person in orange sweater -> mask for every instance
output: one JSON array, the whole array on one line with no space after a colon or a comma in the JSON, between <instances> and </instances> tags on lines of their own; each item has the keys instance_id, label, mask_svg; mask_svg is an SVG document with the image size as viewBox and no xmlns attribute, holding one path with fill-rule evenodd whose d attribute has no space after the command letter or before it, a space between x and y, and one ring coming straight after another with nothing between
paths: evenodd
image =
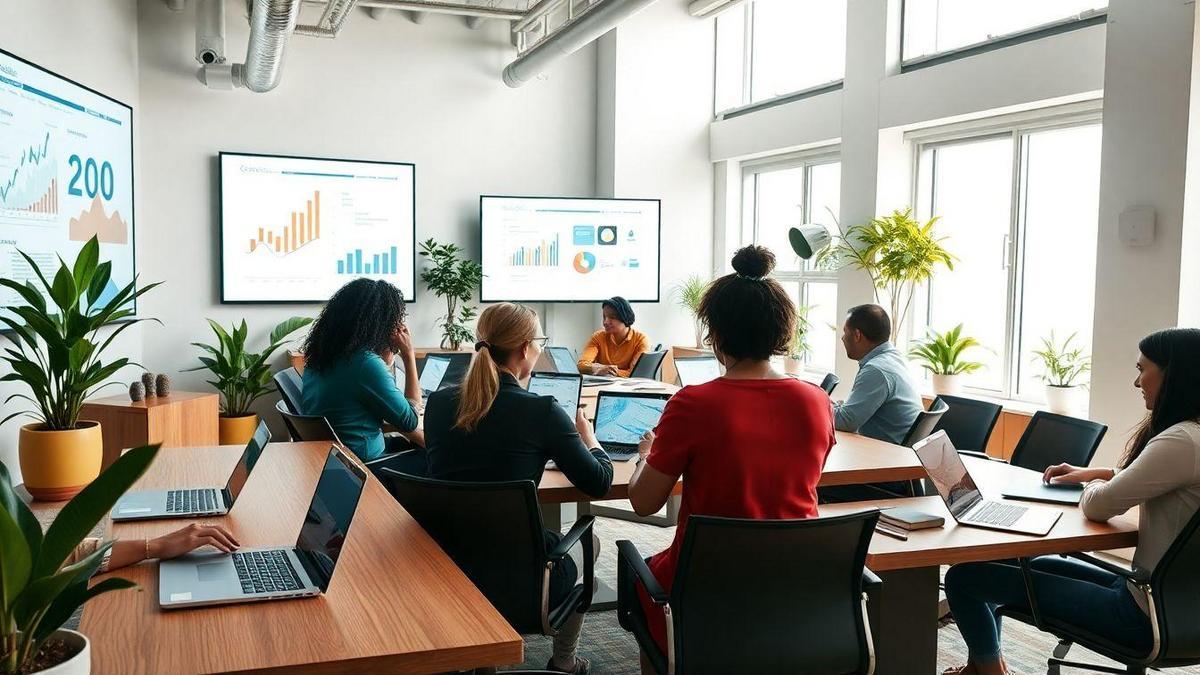
<instances>
[{"instance_id":1,"label":"person in orange sweater","mask_svg":"<svg viewBox=\"0 0 1200 675\"><path fill-rule=\"evenodd\" d=\"M629 302L622 297L616 296L602 302L603 329L594 333L586 344L578 364L581 373L594 375L628 377L634 365L641 354L650 350L648 339L645 334L632 328L636 316Z\"/></svg>"}]
</instances>

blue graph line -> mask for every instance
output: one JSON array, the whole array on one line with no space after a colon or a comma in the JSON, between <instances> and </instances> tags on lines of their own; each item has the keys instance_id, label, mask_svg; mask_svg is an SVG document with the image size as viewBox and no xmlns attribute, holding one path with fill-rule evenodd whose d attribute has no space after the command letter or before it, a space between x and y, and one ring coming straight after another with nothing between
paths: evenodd
<instances>
[{"instance_id":1,"label":"blue graph line","mask_svg":"<svg viewBox=\"0 0 1200 675\"><path fill-rule=\"evenodd\" d=\"M40 164L42 159L46 157L48 153L48 147L50 136L48 131L40 150L36 146L32 146L23 151L20 163L16 169L14 169L12 176L5 185L0 186L0 201L7 201L7 195L15 185L20 170L25 166L27 161L31 164Z\"/></svg>"}]
</instances>

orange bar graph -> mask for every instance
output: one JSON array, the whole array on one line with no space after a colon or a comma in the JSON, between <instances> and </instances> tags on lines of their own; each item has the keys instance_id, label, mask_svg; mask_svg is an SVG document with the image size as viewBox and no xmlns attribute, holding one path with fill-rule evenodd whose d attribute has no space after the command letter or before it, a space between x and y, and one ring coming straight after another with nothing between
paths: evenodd
<instances>
[{"instance_id":1,"label":"orange bar graph","mask_svg":"<svg viewBox=\"0 0 1200 675\"><path fill-rule=\"evenodd\" d=\"M307 214L304 223L304 237L306 241L312 239L312 233L311 229L313 220L313 200L307 200Z\"/></svg>"},{"instance_id":2,"label":"orange bar graph","mask_svg":"<svg viewBox=\"0 0 1200 675\"><path fill-rule=\"evenodd\" d=\"M320 237L320 192L315 190L314 195L315 220L314 229L314 239Z\"/></svg>"},{"instance_id":3,"label":"orange bar graph","mask_svg":"<svg viewBox=\"0 0 1200 675\"><path fill-rule=\"evenodd\" d=\"M251 238L250 241L250 251L253 252L256 248L258 241L258 240Z\"/></svg>"},{"instance_id":4,"label":"orange bar graph","mask_svg":"<svg viewBox=\"0 0 1200 675\"><path fill-rule=\"evenodd\" d=\"M320 238L320 191L314 191L311 199L306 199L303 209L290 212L290 220L278 231L262 227L257 228L257 238L251 238L250 252L255 252L260 245L265 244L277 254L287 254L297 250L307 243Z\"/></svg>"}]
</instances>

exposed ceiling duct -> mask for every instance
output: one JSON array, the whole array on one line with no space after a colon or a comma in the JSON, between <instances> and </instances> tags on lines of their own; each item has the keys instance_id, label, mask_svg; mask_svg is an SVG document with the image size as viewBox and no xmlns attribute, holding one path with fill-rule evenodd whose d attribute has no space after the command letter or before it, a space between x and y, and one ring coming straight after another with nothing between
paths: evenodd
<instances>
[{"instance_id":1,"label":"exposed ceiling duct","mask_svg":"<svg viewBox=\"0 0 1200 675\"><path fill-rule=\"evenodd\" d=\"M745 0L692 0L689 5L688 9L690 14L695 17L704 18L713 16L733 7L743 3Z\"/></svg>"},{"instance_id":2,"label":"exposed ceiling duct","mask_svg":"<svg viewBox=\"0 0 1200 675\"><path fill-rule=\"evenodd\" d=\"M198 76L200 81L213 88L225 88L243 87L258 93L270 91L278 85L281 78L283 57L288 39L296 27L301 0L253 0L250 15L250 29L245 64L229 64L225 62L223 41L224 15L221 0L204 0L197 3L197 58L203 64ZM217 30L221 30L219 39L201 33ZM201 50L201 44L208 45L205 51Z\"/></svg>"},{"instance_id":3,"label":"exposed ceiling duct","mask_svg":"<svg viewBox=\"0 0 1200 675\"><path fill-rule=\"evenodd\" d=\"M601 0L543 39L535 46L507 66L503 72L503 80L510 87L518 87L531 80L541 73L551 64L593 42L648 5L656 0Z\"/></svg>"}]
</instances>

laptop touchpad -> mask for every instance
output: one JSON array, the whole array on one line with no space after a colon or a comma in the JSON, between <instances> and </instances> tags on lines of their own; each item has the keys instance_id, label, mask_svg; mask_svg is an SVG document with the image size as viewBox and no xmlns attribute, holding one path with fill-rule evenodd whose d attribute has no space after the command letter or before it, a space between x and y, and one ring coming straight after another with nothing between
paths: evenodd
<instances>
[{"instance_id":1,"label":"laptop touchpad","mask_svg":"<svg viewBox=\"0 0 1200 675\"><path fill-rule=\"evenodd\" d=\"M199 581L204 582L220 580L227 577L227 565L224 563L205 563L196 566Z\"/></svg>"}]
</instances>

